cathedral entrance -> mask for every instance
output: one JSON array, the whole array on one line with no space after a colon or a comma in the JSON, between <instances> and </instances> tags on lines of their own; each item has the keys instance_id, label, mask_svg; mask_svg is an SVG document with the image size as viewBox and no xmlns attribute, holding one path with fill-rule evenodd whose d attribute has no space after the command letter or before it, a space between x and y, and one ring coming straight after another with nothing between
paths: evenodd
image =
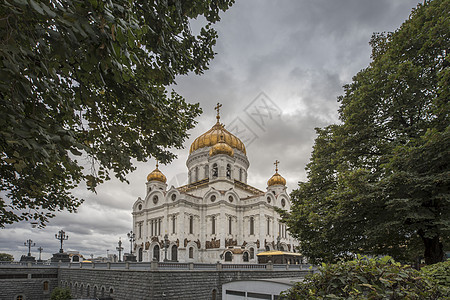
<instances>
[{"instance_id":1,"label":"cathedral entrance","mask_svg":"<svg viewBox=\"0 0 450 300\"><path fill-rule=\"evenodd\" d=\"M175 245L173 245L171 249L171 261L178 261L177 253L178 249L177 251L177 246Z\"/></svg>"},{"instance_id":2,"label":"cathedral entrance","mask_svg":"<svg viewBox=\"0 0 450 300\"><path fill-rule=\"evenodd\" d=\"M159 245L155 245L153 249L153 260L158 261L160 261L160 249Z\"/></svg>"}]
</instances>

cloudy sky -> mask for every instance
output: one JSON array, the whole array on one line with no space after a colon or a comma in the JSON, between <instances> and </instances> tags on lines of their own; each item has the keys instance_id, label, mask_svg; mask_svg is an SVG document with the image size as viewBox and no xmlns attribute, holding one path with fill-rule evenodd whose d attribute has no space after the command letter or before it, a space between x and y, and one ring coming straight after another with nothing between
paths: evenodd
<instances>
[{"instance_id":1,"label":"cloudy sky","mask_svg":"<svg viewBox=\"0 0 450 300\"><path fill-rule=\"evenodd\" d=\"M420 0L284 0L280 1L262 0L237 0L235 5L222 15L222 20L215 26L220 37L214 51L218 53L210 65L210 69L201 76L192 75L180 77L173 88L190 102L199 102L203 110L196 128L190 132L190 139L185 142L185 150L176 151L178 158L172 164L159 167L167 177L169 187L186 184L186 161L190 145L196 137L208 130L215 122L214 106L218 102L222 103L221 118L227 129L240 137L246 145L250 163L248 183L265 191L267 181L274 173L273 161L280 160L279 172L286 178L289 192L296 188L297 182L306 180L305 167L309 160L315 136L314 128L338 122L337 115L338 104L336 98L343 93L342 86L351 81L352 76L370 63L370 50L368 43L373 32L394 31L407 19L411 10ZM0 252L12 253L17 260L28 251L23 242L30 239L37 244L32 250L32 255L38 257L37 247L43 247L42 258L47 259L60 248L54 234L63 229L69 236L63 249L79 251L85 256L106 256L107 252L114 253L119 237L124 241L125 251L129 251L130 246L125 234L132 229L131 207L138 196L144 197L146 175L154 169L155 163L153 159L147 163L138 164L138 169L128 176L130 184L111 181L100 187L96 195L79 188L73 193L86 200L76 214L61 212L43 229L31 228L29 223L15 224L0 230ZM197 28L195 21L191 28Z\"/></svg>"}]
</instances>

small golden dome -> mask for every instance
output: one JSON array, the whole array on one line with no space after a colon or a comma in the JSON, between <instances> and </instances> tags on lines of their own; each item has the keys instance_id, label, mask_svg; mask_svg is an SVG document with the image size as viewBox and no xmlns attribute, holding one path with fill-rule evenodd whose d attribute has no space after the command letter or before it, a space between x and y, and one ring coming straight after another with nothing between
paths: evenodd
<instances>
[{"instance_id":1,"label":"small golden dome","mask_svg":"<svg viewBox=\"0 0 450 300\"><path fill-rule=\"evenodd\" d=\"M244 145L242 141L224 128L224 125L219 122L220 118L219 113L217 115L217 121L215 125L209 130L195 139L190 148L190 153L202 148L214 146L220 142L220 137L223 136L224 143L235 149L239 150L245 154L246 154L246 150ZM219 103L217 109L218 111Z\"/></svg>"},{"instance_id":2,"label":"small golden dome","mask_svg":"<svg viewBox=\"0 0 450 300\"><path fill-rule=\"evenodd\" d=\"M278 172L278 166L279 162L277 159L274 164L276 165L276 171L274 175L267 181L268 186L279 185L286 185L286 181Z\"/></svg>"},{"instance_id":3,"label":"small golden dome","mask_svg":"<svg viewBox=\"0 0 450 300\"><path fill-rule=\"evenodd\" d=\"M147 177L147 181L159 181L165 183L166 183L167 180L165 175L158 169L158 162L156 165L156 169L151 172Z\"/></svg>"},{"instance_id":4,"label":"small golden dome","mask_svg":"<svg viewBox=\"0 0 450 300\"><path fill-rule=\"evenodd\" d=\"M209 153L209 154L211 157L215 155L221 154L225 154L230 156L233 157L234 155L234 151L232 147L224 142L224 138L221 134L219 142L211 147Z\"/></svg>"}]
</instances>

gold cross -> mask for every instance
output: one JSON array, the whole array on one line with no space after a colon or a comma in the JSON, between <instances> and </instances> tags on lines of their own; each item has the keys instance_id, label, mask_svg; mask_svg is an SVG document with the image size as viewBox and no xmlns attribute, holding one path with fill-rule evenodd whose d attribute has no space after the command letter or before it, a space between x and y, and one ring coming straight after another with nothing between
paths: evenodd
<instances>
[{"instance_id":1,"label":"gold cross","mask_svg":"<svg viewBox=\"0 0 450 300\"><path fill-rule=\"evenodd\" d=\"M278 164L280 163L277 159L274 164L276 165L276 173L278 170Z\"/></svg>"},{"instance_id":2,"label":"gold cross","mask_svg":"<svg viewBox=\"0 0 450 300\"><path fill-rule=\"evenodd\" d=\"M222 108L222 104L218 103L217 102L217 107L216 105L215 110L217 110L217 116L216 117L218 121L220 118L220 116L219 111L221 106Z\"/></svg>"}]
</instances>

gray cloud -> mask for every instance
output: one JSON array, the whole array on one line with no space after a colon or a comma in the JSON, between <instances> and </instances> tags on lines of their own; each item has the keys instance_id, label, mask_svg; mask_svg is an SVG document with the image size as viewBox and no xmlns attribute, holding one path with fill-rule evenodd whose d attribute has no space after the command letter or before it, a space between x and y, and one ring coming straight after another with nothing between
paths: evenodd
<instances>
[{"instance_id":1,"label":"gray cloud","mask_svg":"<svg viewBox=\"0 0 450 300\"><path fill-rule=\"evenodd\" d=\"M219 34L218 42L215 48L216 56L203 76L190 75L179 77L173 88L190 102L199 102L204 111L196 128L190 131L190 137L184 150L173 150L179 157L172 164L160 167L171 184L183 184L186 177L186 161L190 145L195 138L210 128L215 122L215 112L213 108L218 101L222 102L221 119L228 127L238 116L257 136L247 147L250 162L249 183L260 189L265 189L267 180L274 174L273 162L277 159L281 161L280 172L287 180L289 192L296 187L298 181L306 179L305 167L309 160L315 136L314 128L338 122L336 97L342 93L342 85L351 81L352 76L370 63L370 48L368 43L373 32L392 31L399 27L419 0L350 0L336 1L330 0L300 1L238 0L232 8L222 15L222 20L215 26ZM137 164L137 170L127 177L131 184L121 183L114 179L98 188L96 195L81 187L75 190L74 194L86 200L77 214L59 213L45 229L32 228L28 223L15 224L0 230L0 251L14 254L16 259L27 252L24 242L30 238L37 243L31 251L37 257L36 247L44 247L43 258L48 258L59 249L59 244L53 235L63 228L69 236L64 249L80 251L83 255L106 256L106 249L113 253L120 236L127 252L130 248L125 236L132 228L131 206L138 197L145 197L145 176L155 168L154 161ZM264 128L259 127L244 111L262 91L282 110L275 118L267 119ZM195 30L202 21L194 21L191 27Z\"/></svg>"}]
</instances>

